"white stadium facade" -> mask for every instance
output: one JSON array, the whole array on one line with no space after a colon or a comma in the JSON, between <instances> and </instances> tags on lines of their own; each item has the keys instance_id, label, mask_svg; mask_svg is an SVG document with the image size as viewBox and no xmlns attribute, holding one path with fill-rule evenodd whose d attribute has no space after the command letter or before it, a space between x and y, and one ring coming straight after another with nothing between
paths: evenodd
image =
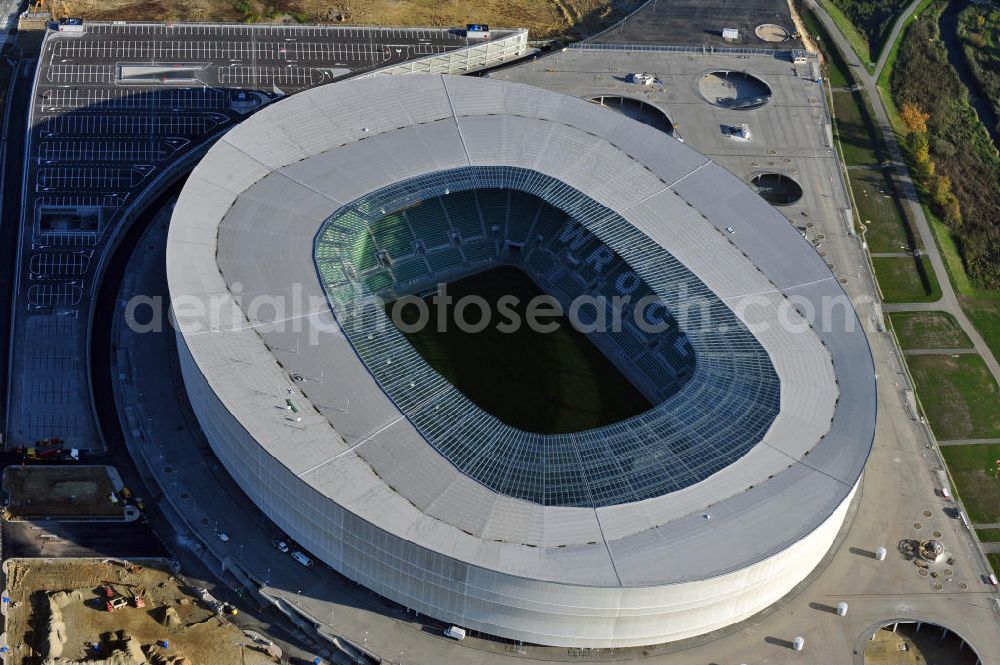
<instances>
[{"instance_id":1,"label":"white stadium facade","mask_svg":"<svg viewBox=\"0 0 1000 665\"><path fill-rule=\"evenodd\" d=\"M778 600L806 577L826 555L844 522L872 445L876 406L874 368L862 326L824 260L789 222L732 173L657 129L566 95L487 78L410 75L364 78L310 89L260 111L221 138L190 175L172 215L167 252L168 281L177 321L177 341L187 392L210 446L237 483L268 517L318 559L384 597L449 624L532 644L603 648L655 644L697 636L746 619ZM654 406L639 416L584 432L542 435L511 428L474 404L426 363L386 317L378 299L407 295L497 265L516 265L562 303L584 295L639 295L652 299L652 333L633 326L589 337ZM698 317L682 315L696 302Z\"/></svg>"}]
</instances>

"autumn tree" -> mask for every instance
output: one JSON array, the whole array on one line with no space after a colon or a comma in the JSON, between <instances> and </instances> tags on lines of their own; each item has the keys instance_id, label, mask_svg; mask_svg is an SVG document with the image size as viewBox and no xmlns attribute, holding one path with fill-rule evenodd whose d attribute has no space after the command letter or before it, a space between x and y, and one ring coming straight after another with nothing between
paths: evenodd
<instances>
[{"instance_id":1,"label":"autumn tree","mask_svg":"<svg viewBox=\"0 0 1000 665\"><path fill-rule=\"evenodd\" d=\"M930 114L923 111L916 103L910 102L904 102L901 107L900 113L901 118L909 131L919 133L925 133L928 131L927 124Z\"/></svg>"}]
</instances>

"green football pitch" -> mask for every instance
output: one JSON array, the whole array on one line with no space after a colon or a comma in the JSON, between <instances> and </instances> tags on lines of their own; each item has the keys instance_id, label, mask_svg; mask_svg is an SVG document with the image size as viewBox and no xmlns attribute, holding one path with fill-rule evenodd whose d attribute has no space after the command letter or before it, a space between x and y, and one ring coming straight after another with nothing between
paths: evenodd
<instances>
[{"instance_id":1,"label":"green football pitch","mask_svg":"<svg viewBox=\"0 0 1000 665\"><path fill-rule=\"evenodd\" d=\"M572 327L565 316L548 317L543 320L559 323L554 332L541 332L524 323L529 300L544 293L525 273L515 267L503 266L463 278L447 285L447 292L456 303L465 296L479 296L487 302L492 313L490 323L480 333L461 329L455 323L455 306L443 306L445 327L438 326L440 313L429 296L425 298L429 312L428 323L416 331L403 330L404 334L430 365L480 407L508 425L527 431L545 434L575 432L606 425L638 414L652 407L648 401L584 334ZM523 323L510 332L500 330L510 317L501 315L497 307L500 298L509 295L516 297L519 303L511 308ZM419 320L419 312L415 304L400 305L397 315L404 324L411 325ZM468 306L463 309L463 320L473 326L481 322L479 306ZM389 303L385 307L391 316L394 304Z\"/></svg>"}]
</instances>

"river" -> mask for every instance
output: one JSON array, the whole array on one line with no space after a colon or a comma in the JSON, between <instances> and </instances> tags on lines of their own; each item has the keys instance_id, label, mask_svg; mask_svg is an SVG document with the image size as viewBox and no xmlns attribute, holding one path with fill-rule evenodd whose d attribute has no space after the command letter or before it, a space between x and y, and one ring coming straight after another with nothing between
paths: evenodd
<instances>
[{"instance_id":1,"label":"river","mask_svg":"<svg viewBox=\"0 0 1000 665\"><path fill-rule=\"evenodd\" d=\"M970 103L986 128L996 147L1000 150L1000 131L997 126L998 120L996 113L987 99L981 95L978 85L965 59L962 49L962 43L957 33L960 12L969 4L963 0L951 0L939 20L940 36L946 47L948 60L951 65L956 71L962 83L968 91Z\"/></svg>"}]
</instances>

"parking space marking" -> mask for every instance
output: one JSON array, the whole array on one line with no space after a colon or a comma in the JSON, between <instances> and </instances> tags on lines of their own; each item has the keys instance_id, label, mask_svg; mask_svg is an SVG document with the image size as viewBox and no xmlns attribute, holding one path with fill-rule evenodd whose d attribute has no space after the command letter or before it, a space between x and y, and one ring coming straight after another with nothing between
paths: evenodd
<instances>
[{"instance_id":1,"label":"parking space marking","mask_svg":"<svg viewBox=\"0 0 1000 665\"><path fill-rule=\"evenodd\" d=\"M218 125L229 120L223 115L165 115L153 114L145 115L68 113L61 115L44 117L40 124L40 136L47 137L74 135L87 136L193 136L205 134Z\"/></svg>"},{"instance_id":2,"label":"parking space marking","mask_svg":"<svg viewBox=\"0 0 1000 665\"><path fill-rule=\"evenodd\" d=\"M119 190L130 189L143 181L152 170L148 169L116 167L47 167L38 170L36 188L43 190Z\"/></svg>"},{"instance_id":3,"label":"parking space marking","mask_svg":"<svg viewBox=\"0 0 1000 665\"><path fill-rule=\"evenodd\" d=\"M114 65L49 65L46 70L46 78L53 83L93 83L108 84L114 82L115 70Z\"/></svg>"},{"instance_id":4,"label":"parking space marking","mask_svg":"<svg viewBox=\"0 0 1000 665\"><path fill-rule=\"evenodd\" d=\"M87 271L90 261L89 252L79 251L75 252L56 252L36 253L31 257L29 269L33 275L48 277L69 277L82 275Z\"/></svg>"},{"instance_id":5,"label":"parking space marking","mask_svg":"<svg viewBox=\"0 0 1000 665\"><path fill-rule=\"evenodd\" d=\"M80 301L82 294L82 287L72 283L63 283L59 284L36 284L29 287L27 298L29 305L37 307L64 307L77 305Z\"/></svg>"},{"instance_id":6,"label":"parking space marking","mask_svg":"<svg viewBox=\"0 0 1000 665\"><path fill-rule=\"evenodd\" d=\"M179 89L145 91L140 94L131 92L108 89L50 89L43 92L41 106L43 110L93 108L90 110L127 109L224 110L230 106L227 92L211 88L177 88Z\"/></svg>"},{"instance_id":7,"label":"parking space marking","mask_svg":"<svg viewBox=\"0 0 1000 665\"><path fill-rule=\"evenodd\" d=\"M218 83L230 86L253 87L264 85L283 85L310 86L315 84L321 76L315 69L303 67L259 67L232 66L218 68Z\"/></svg>"},{"instance_id":8,"label":"parking space marking","mask_svg":"<svg viewBox=\"0 0 1000 665\"><path fill-rule=\"evenodd\" d=\"M141 163L165 160L179 148L187 144L188 140L179 138L167 141L116 140L66 141L47 141L39 144L38 157L39 162L110 161Z\"/></svg>"},{"instance_id":9,"label":"parking space marking","mask_svg":"<svg viewBox=\"0 0 1000 665\"><path fill-rule=\"evenodd\" d=\"M175 61L180 60L188 62L230 60L310 60L314 61L373 60L383 60L389 51L396 49L408 49L413 45L403 43L393 44L370 42L330 42L266 41L262 42L240 41L176 41L96 40L74 41L59 40L53 46L53 56L62 59L122 59ZM418 44L434 53L442 52L452 47L446 45ZM52 67L86 67L86 65L52 65Z\"/></svg>"}]
</instances>

